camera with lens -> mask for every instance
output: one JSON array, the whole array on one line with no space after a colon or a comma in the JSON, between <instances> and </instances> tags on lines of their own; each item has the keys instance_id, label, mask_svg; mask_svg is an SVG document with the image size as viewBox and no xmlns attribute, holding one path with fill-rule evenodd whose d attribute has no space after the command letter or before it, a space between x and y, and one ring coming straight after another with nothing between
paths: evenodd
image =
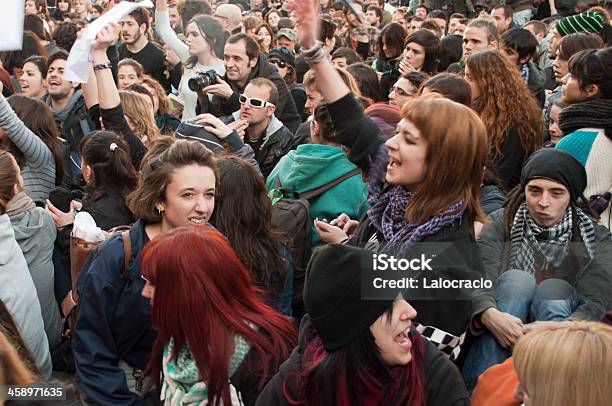
<instances>
[{"instance_id":1,"label":"camera with lens","mask_svg":"<svg viewBox=\"0 0 612 406\"><path fill-rule=\"evenodd\" d=\"M209 70L204 72L198 72L196 76L188 80L188 85L189 89L195 92L199 91L204 88L216 83L216 78L217 74L215 70Z\"/></svg>"}]
</instances>

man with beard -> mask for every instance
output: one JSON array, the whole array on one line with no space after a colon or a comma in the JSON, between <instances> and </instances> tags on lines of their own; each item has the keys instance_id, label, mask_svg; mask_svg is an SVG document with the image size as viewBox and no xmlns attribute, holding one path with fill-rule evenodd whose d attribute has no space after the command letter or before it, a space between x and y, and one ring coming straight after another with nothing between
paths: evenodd
<instances>
[{"instance_id":1,"label":"man with beard","mask_svg":"<svg viewBox=\"0 0 612 406\"><path fill-rule=\"evenodd\" d=\"M95 129L94 123L90 120L83 96L78 83L64 80L64 71L68 54L65 50L61 50L51 55L47 63L47 94L43 100L50 108L58 125L61 136L66 142L69 151L64 151L64 167L71 178L81 173L80 164L80 158L78 154L78 145L83 136Z\"/></svg>"},{"instance_id":2,"label":"man with beard","mask_svg":"<svg viewBox=\"0 0 612 406\"><path fill-rule=\"evenodd\" d=\"M119 59L131 58L139 62L143 67L145 72L161 83L168 92L171 89L165 75L164 55L163 51L152 43L147 38L147 33L149 26L148 12L145 8L139 7L121 20L121 37L122 45L118 47Z\"/></svg>"}]
</instances>

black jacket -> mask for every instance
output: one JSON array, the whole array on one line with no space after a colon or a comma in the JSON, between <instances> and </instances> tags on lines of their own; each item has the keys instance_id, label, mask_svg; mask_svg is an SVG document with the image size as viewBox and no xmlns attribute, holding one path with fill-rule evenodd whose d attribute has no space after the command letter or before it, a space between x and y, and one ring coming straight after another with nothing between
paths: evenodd
<instances>
[{"instance_id":1,"label":"black jacket","mask_svg":"<svg viewBox=\"0 0 612 406\"><path fill-rule=\"evenodd\" d=\"M545 93L546 77L543 71L533 61L529 61L528 64L529 75L527 84L532 93L536 99L540 108L543 108L545 103L546 97Z\"/></svg>"},{"instance_id":2,"label":"black jacket","mask_svg":"<svg viewBox=\"0 0 612 406\"><path fill-rule=\"evenodd\" d=\"M293 134L301 122L295 103L286 84L279 74L275 67L268 62L266 56L261 52L257 63L251 72L249 80L261 77L271 80L276 86L278 90L279 98L278 105L276 106L275 115ZM226 74L223 78L231 87L234 93L229 99L225 99L219 96L213 95L212 104L207 111L217 116L228 116L240 109L239 97L244 89L238 88L235 82L229 80ZM200 97L197 110L198 114L204 110L200 103L208 99Z\"/></svg>"},{"instance_id":3,"label":"black jacket","mask_svg":"<svg viewBox=\"0 0 612 406\"><path fill-rule=\"evenodd\" d=\"M465 406L470 405L469 396L458 369L448 359L444 354L437 350L425 339L424 378L425 406ZM298 346L294 350L289 359L282 364L277 374L269 381L260 394L257 400L256 406L271 406L290 405L285 396L283 386L286 381L286 391L293 399L297 399L299 394L299 384L296 380L296 374L300 373L304 367L302 363L302 354L306 346L305 333L312 328L307 314L303 319L300 328L300 334Z\"/></svg>"}]
</instances>

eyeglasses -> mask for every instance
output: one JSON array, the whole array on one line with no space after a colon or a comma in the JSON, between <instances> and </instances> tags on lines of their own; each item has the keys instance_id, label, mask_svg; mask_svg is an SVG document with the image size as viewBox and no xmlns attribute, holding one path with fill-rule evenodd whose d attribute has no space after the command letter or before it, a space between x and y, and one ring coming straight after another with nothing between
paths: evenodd
<instances>
[{"instance_id":1,"label":"eyeglasses","mask_svg":"<svg viewBox=\"0 0 612 406\"><path fill-rule=\"evenodd\" d=\"M242 94L239 96L239 100L240 104L247 104L252 107L257 108L264 108L269 106L273 106L275 105L267 101L256 98L249 98Z\"/></svg>"},{"instance_id":2,"label":"eyeglasses","mask_svg":"<svg viewBox=\"0 0 612 406\"><path fill-rule=\"evenodd\" d=\"M272 64L274 64L281 68L285 68L287 65L288 64L284 61L274 58L273 59L269 59L269 62Z\"/></svg>"}]
</instances>

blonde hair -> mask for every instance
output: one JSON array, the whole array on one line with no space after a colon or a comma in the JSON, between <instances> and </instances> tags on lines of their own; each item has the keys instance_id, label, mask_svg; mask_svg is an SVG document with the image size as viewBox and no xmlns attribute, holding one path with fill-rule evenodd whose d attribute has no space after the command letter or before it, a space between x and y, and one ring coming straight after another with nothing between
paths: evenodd
<instances>
[{"instance_id":1,"label":"blonde hair","mask_svg":"<svg viewBox=\"0 0 612 406\"><path fill-rule=\"evenodd\" d=\"M591 321L574 321L565 323L561 326L537 329L522 337L515 346L513 353L515 370L533 406L580 406L602 406L609 405L612 398L612 327L603 323Z\"/></svg>"},{"instance_id":2,"label":"blonde hair","mask_svg":"<svg viewBox=\"0 0 612 406\"><path fill-rule=\"evenodd\" d=\"M347 86L352 94L357 98L361 96L361 92L359 88L357 83L352 75L345 69L336 67L336 71L338 72L346 86ZM304 87L313 87L317 92L321 93L317 83L316 78L314 71L310 70L304 75L303 82Z\"/></svg>"},{"instance_id":3,"label":"blonde hair","mask_svg":"<svg viewBox=\"0 0 612 406\"><path fill-rule=\"evenodd\" d=\"M146 136L149 142L153 141L160 137L161 134L159 129L156 124L150 108L141 95L133 91L123 90L119 92L124 113L128 118L130 122L132 131L140 138Z\"/></svg>"},{"instance_id":4,"label":"blonde hair","mask_svg":"<svg viewBox=\"0 0 612 406\"><path fill-rule=\"evenodd\" d=\"M405 216L408 221L415 224L423 224L430 218L441 214L450 206L463 199L465 203L460 209L465 209L469 221L483 221L485 217L480 205L480 190L488 148L488 140L485 127L478 115L470 108L438 95L427 95L409 101L402 108L401 117L410 121L416 127L427 142L425 162L427 171L423 182L415 196L410 201L406 207Z\"/></svg>"}]
</instances>

